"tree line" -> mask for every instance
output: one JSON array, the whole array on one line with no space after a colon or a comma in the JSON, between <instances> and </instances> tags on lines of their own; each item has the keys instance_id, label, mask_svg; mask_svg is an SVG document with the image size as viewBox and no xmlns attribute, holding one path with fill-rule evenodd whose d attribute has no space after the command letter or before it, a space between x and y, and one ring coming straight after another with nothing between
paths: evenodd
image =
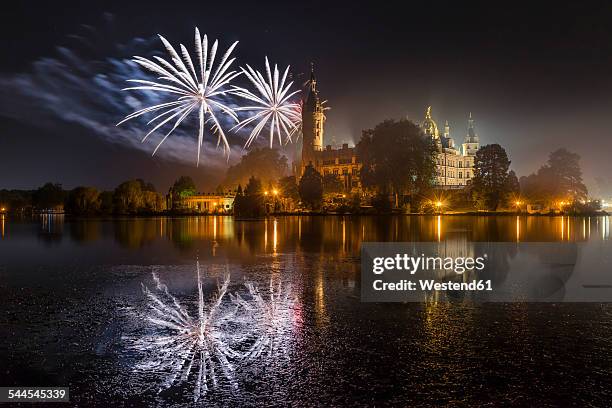
<instances>
[{"instance_id":1,"label":"tree line","mask_svg":"<svg viewBox=\"0 0 612 408\"><path fill-rule=\"evenodd\" d=\"M44 212L63 211L70 214L79 215L128 214L147 214L163 212L166 208L166 201L164 195L158 193L152 183L148 183L140 179L124 181L112 191L101 191L94 187L80 186L70 190L64 189L61 184L48 182L36 190L0 190L0 204L10 212Z\"/></svg>"},{"instance_id":2,"label":"tree line","mask_svg":"<svg viewBox=\"0 0 612 408\"><path fill-rule=\"evenodd\" d=\"M289 175L300 171L289 169L288 159L275 149L265 148L252 149L235 165L229 167L223 184L216 189L219 194L229 190L235 191L234 214L241 216L258 216L273 212L290 212L296 209L357 213L363 210L365 204L378 214L400 209L416 212L435 211L433 198L443 193L456 203L455 208L487 210L511 209L524 201L551 207L562 202L565 210L584 211L597 210L597 205L587 201L588 191L583 182L579 155L562 148L551 153L547 161L537 172L519 179L510 167L511 162L505 149L499 144L484 145L478 150L474 158L473 177L467 187L454 191L441 191L435 184L437 173L436 159L440 149L431 138L424 135L421 128L409 120L387 120L364 132L355 147L357 158L362 165L359 175L362 189L359 193L347 191L341 178L334 174L321 174L311 165L305 167L300 177ZM79 187L65 191L60 184L48 183L34 191L0 190L0 205L14 211L34 210L47 211L62 206L67 213L82 215L109 214L138 214L157 213L167 210L179 210L186 197L196 194L196 185L190 177L183 176L176 181L170 190L168 202L151 184L139 179L124 181L112 191L100 191L93 187Z\"/></svg>"}]
</instances>

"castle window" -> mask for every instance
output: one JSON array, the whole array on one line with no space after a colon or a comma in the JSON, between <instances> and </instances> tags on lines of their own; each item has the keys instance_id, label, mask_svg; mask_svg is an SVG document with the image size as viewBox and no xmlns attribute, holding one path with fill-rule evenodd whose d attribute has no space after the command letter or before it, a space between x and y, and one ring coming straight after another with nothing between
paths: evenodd
<instances>
[{"instance_id":1,"label":"castle window","mask_svg":"<svg viewBox=\"0 0 612 408\"><path fill-rule=\"evenodd\" d=\"M460 168L463 167L463 164L460 160L459 163L458 162Z\"/></svg>"},{"instance_id":2,"label":"castle window","mask_svg":"<svg viewBox=\"0 0 612 408\"><path fill-rule=\"evenodd\" d=\"M356 168L352 168L352 176L357 176L357 170Z\"/></svg>"},{"instance_id":3,"label":"castle window","mask_svg":"<svg viewBox=\"0 0 612 408\"><path fill-rule=\"evenodd\" d=\"M339 172L338 169L334 169L333 172L334 175L338 175Z\"/></svg>"},{"instance_id":4,"label":"castle window","mask_svg":"<svg viewBox=\"0 0 612 408\"><path fill-rule=\"evenodd\" d=\"M461 172L459 172L459 178L463 178L463 173Z\"/></svg>"},{"instance_id":5,"label":"castle window","mask_svg":"<svg viewBox=\"0 0 612 408\"><path fill-rule=\"evenodd\" d=\"M348 174L348 168L343 168L343 174L346 175Z\"/></svg>"}]
</instances>

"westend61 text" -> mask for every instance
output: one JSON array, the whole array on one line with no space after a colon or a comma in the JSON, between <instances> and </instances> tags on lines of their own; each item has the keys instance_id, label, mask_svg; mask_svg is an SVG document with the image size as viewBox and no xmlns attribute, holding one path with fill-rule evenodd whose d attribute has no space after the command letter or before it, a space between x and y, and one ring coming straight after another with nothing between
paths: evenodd
<instances>
[{"instance_id":1,"label":"westend61 text","mask_svg":"<svg viewBox=\"0 0 612 408\"><path fill-rule=\"evenodd\" d=\"M385 282L381 280L375 280L373 283L373 289L376 291L413 291L417 290L430 291L434 290L439 291L493 291L491 280L475 280L468 282L454 282L450 281L444 282L437 282L434 280L430 279L428 280L418 280L418 283L410 280L402 280L395 282Z\"/></svg>"}]
</instances>

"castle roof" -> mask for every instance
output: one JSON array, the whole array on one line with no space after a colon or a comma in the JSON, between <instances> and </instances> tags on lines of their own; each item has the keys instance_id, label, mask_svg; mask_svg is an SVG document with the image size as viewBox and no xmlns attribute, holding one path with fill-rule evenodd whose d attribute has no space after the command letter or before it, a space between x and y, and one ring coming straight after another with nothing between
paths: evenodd
<instances>
[{"instance_id":1,"label":"castle roof","mask_svg":"<svg viewBox=\"0 0 612 408\"><path fill-rule=\"evenodd\" d=\"M430 105L427 109L425 119L422 124L422 127L425 133L435 138L439 138L439 133L438 128L436 123L432 117L431 112L431 107Z\"/></svg>"}]
</instances>

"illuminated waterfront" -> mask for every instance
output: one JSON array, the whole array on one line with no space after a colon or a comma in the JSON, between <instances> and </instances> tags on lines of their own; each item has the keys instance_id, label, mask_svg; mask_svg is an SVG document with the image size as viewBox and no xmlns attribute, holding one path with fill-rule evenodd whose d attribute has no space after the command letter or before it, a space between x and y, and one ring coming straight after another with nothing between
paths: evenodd
<instances>
[{"instance_id":1,"label":"illuminated waterfront","mask_svg":"<svg viewBox=\"0 0 612 408\"><path fill-rule=\"evenodd\" d=\"M236 368L237 389L221 384L204 398L227 398L228 404L253 403L288 405L292 403L335 405L348 399L355 405L367 405L383 400L392 403L512 403L522 405L553 405L563 400L581 404L605 405L609 401L611 385L612 309L608 304L504 304L439 303L435 295L423 304L366 304L360 302L359 256L362 241L438 241L450 251L468 252L472 242L574 242L584 245L576 263L583 264L591 258L604 273L612 252L609 217L541 217L513 216L283 217L244 221L228 217L89 219L76 220L58 215L25 220L3 218L0 246L0 291L3 313L0 322L9 338L1 351L2 383L9 385L27 377L35 384L69 385L75 402L105 401L110 404L169 401L183 402L193 387L185 386L158 395L144 378L133 376L134 357L123 341L137 329L128 323L129 311L145 302L140 283L153 287L152 269L185 305L198 290L193 276L196 258L210 275L204 289L209 293L216 287L217 270L230 270L232 282L229 292L239 290L245 278L264 287L272 278L290 284L297 299L291 307L289 335L279 340L287 354Z\"/></svg>"}]
</instances>

